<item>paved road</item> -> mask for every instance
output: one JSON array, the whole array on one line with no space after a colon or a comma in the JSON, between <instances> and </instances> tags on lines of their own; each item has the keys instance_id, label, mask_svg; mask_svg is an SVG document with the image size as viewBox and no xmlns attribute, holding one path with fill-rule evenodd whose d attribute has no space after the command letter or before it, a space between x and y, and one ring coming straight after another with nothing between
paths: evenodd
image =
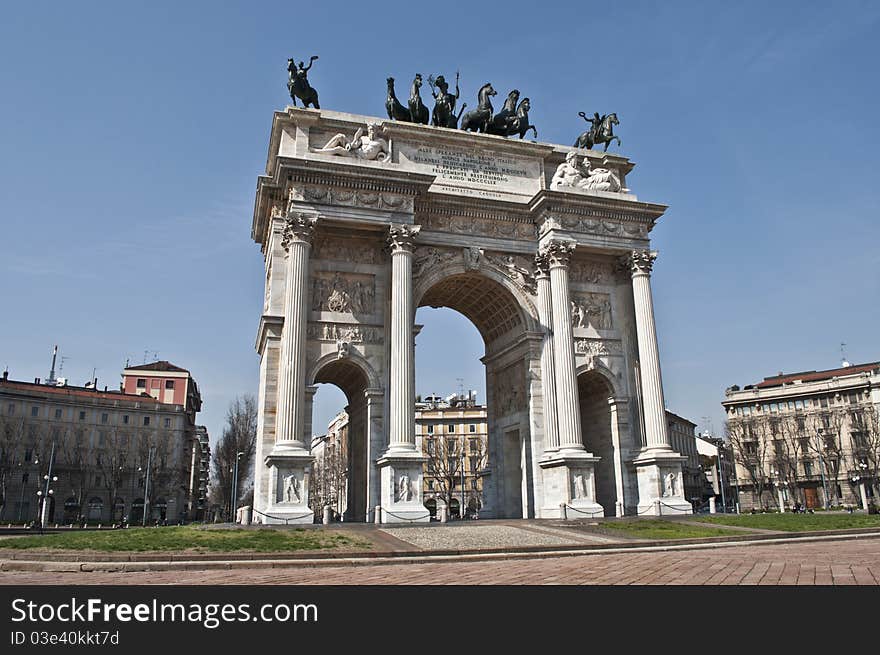
<instances>
[{"instance_id":1,"label":"paved road","mask_svg":"<svg viewBox=\"0 0 880 655\"><path fill-rule=\"evenodd\" d=\"M642 585L880 585L880 536L836 541L798 542L656 552L606 553L538 559L515 559L499 561L437 561L359 566L335 566L304 568L216 570L206 571L168 571L137 573L54 573L0 572L0 584L335 584L339 585L432 584L566 584Z\"/></svg>"}]
</instances>

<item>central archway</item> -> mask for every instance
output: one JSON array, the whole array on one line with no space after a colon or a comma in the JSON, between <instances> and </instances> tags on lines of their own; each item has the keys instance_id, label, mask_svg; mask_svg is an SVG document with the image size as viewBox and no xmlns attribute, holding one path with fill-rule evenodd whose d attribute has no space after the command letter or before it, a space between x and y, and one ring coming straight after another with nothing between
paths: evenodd
<instances>
[{"instance_id":1,"label":"central archway","mask_svg":"<svg viewBox=\"0 0 880 655\"><path fill-rule=\"evenodd\" d=\"M486 406L488 426L488 456L483 478L483 500L479 516L499 518L527 518L535 516L535 466L540 445L535 443L531 428L533 370L539 363L539 349L540 337L536 327L536 312L527 294L507 277L492 270L467 270L462 267L451 267L438 271L428 272L413 289L416 307L448 308L461 314L473 324L483 339L485 354L480 358L485 367L486 383ZM416 353L416 367L420 366L418 347Z\"/></svg>"}]
</instances>

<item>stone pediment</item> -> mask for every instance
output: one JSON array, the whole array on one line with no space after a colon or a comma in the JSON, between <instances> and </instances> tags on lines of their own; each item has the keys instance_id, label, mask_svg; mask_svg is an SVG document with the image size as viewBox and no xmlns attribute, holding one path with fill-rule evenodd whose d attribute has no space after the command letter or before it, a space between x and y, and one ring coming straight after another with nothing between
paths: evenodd
<instances>
[{"instance_id":1,"label":"stone pediment","mask_svg":"<svg viewBox=\"0 0 880 655\"><path fill-rule=\"evenodd\" d=\"M303 209L329 208L347 207L362 211L345 216L360 216L365 223L421 222L428 231L473 232L507 240L534 240L537 226L548 216L554 216L567 231L616 235L623 239L644 239L666 207L638 201L626 186L626 175L635 167L626 157L567 147L331 111L288 107L284 112L275 112L265 175L259 177L251 237L264 244L270 217L291 202L303 203ZM622 188L620 192L572 187L551 189L551 178L570 153L575 150L584 163L611 172Z\"/></svg>"}]
</instances>

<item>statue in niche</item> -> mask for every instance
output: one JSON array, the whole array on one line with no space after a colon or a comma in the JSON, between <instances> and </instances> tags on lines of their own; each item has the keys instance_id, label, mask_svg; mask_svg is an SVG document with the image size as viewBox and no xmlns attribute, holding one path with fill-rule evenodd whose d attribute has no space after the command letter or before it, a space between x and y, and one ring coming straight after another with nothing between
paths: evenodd
<instances>
[{"instance_id":1,"label":"statue in niche","mask_svg":"<svg viewBox=\"0 0 880 655\"><path fill-rule=\"evenodd\" d=\"M299 97L302 102L304 107L308 108L310 104L319 110L318 96L317 91L311 87L307 78L307 74L318 56L311 56L307 67L301 60L297 66L292 58L288 59L288 69L289 75L288 88L294 108L296 105L296 98Z\"/></svg>"},{"instance_id":2,"label":"statue in niche","mask_svg":"<svg viewBox=\"0 0 880 655\"><path fill-rule=\"evenodd\" d=\"M670 472L665 476L664 481L664 486L663 497L670 497L675 496L675 488L676 476L674 472Z\"/></svg>"},{"instance_id":3,"label":"statue in niche","mask_svg":"<svg viewBox=\"0 0 880 655\"><path fill-rule=\"evenodd\" d=\"M365 135L364 129L359 127L351 140L341 133L335 135L321 148L309 148L311 152L354 157L359 159L386 162L390 159L390 147L386 140L376 136L376 131L382 127L374 123L368 123Z\"/></svg>"},{"instance_id":4,"label":"statue in niche","mask_svg":"<svg viewBox=\"0 0 880 655\"><path fill-rule=\"evenodd\" d=\"M407 502L411 500L411 483L408 474L405 473L399 478L397 500L399 502Z\"/></svg>"},{"instance_id":5,"label":"statue in niche","mask_svg":"<svg viewBox=\"0 0 880 655\"><path fill-rule=\"evenodd\" d=\"M579 473L574 476L573 482L574 490L574 496L575 500L582 500L588 498L586 483L586 477L581 473Z\"/></svg>"},{"instance_id":6,"label":"statue in niche","mask_svg":"<svg viewBox=\"0 0 880 655\"><path fill-rule=\"evenodd\" d=\"M301 497L299 492L298 483L295 474L290 474L284 477L284 498L286 502L301 502Z\"/></svg>"}]
</instances>

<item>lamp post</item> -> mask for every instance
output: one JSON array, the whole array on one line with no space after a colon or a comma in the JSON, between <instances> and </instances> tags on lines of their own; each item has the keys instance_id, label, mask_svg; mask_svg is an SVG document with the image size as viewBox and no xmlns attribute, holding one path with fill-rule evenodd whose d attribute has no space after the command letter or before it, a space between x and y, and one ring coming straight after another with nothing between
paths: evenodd
<instances>
[{"instance_id":1,"label":"lamp post","mask_svg":"<svg viewBox=\"0 0 880 655\"><path fill-rule=\"evenodd\" d=\"M773 469L771 471L771 475L776 476L777 480L774 483L776 487L779 507L780 514L785 512L783 489L784 484L780 478L780 471Z\"/></svg>"},{"instance_id":2,"label":"lamp post","mask_svg":"<svg viewBox=\"0 0 880 655\"><path fill-rule=\"evenodd\" d=\"M149 488L151 472L151 466L153 447L151 446L148 451L148 459L145 479L143 516L142 521L142 526L146 526L149 504Z\"/></svg>"},{"instance_id":3,"label":"lamp post","mask_svg":"<svg viewBox=\"0 0 880 655\"><path fill-rule=\"evenodd\" d=\"M726 501L724 489L724 483L722 469L722 465L723 453L720 447L718 449L718 457L717 461L718 469L719 481L719 485L721 493L722 501L722 513L726 513Z\"/></svg>"},{"instance_id":4,"label":"lamp post","mask_svg":"<svg viewBox=\"0 0 880 655\"><path fill-rule=\"evenodd\" d=\"M234 466L233 486L231 495L232 499L231 510L231 522L235 522L235 516L237 500L238 467L239 459L246 453L242 452L237 452L235 459Z\"/></svg>"},{"instance_id":5,"label":"lamp post","mask_svg":"<svg viewBox=\"0 0 880 655\"><path fill-rule=\"evenodd\" d=\"M823 449L822 432L821 427L816 431L818 443L817 451L820 463L820 474L822 482L824 499L823 505L825 510L828 511L830 504L825 473L825 462L822 453Z\"/></svg>"},{"instance_id":6,"label":"lamp post","mask_svg":"<svg viewBox=\"0 0 880 655\"><path fill-rule=\"evenodd\" d=\"M859 487L861 501L863 509L867 512L868 508L867 498L864 480L864 474L868 467L866 463L862 461L858 461L856 473L851 478L852 482Z\"/></svg>"},{"instance_id":7,"label":"lamp post","mask_svg":"<svg viewBox=\"0 0 880 655\"><path fill-rule=\"evenodd\" d=\"M44 490L38 490L37 495L41 497L42 503L40 517L40 529L42 534L44 526L48 521L48 517L50 506L50 499L55 491L49 488L50 482L55 482L58 480L57 476L52 476L52 470L54 463L54 457L55 443L53 440L47 474L43 476L45 483Z\"/></svg>"}]
</instances>

